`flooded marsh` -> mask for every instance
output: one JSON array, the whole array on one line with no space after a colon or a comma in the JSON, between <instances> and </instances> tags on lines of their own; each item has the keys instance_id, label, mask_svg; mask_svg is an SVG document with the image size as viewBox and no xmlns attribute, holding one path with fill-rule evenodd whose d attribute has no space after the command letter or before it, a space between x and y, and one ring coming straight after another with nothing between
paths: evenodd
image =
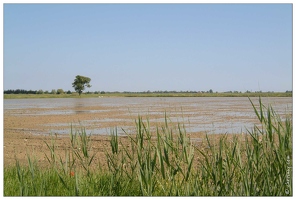
<instances>
[{"instance_id":1,"label":"flooded marsh","mask_svg":"<svg viewBox=\"0 0 296 200\"><path fill-rule=\"evenodd\" d=\"M45 134L52 133L65 134L69 133L71 125L75 128L79 128L84 127L88 133L106 135L110 134L110 129L115 128L133 131L135 120L138 116L149 119L149 122L156 125L164 122L166 114L170 123L180 123L185 125L187 132L192 133L196 132L217 133L239 133L244 132L246 128L251 128L258 121L248 98L242 97L165 97L158 98L154 97L148 98L126 97L120 98L89 98L57 99L4 99L4 130L8 135L10 131L19 131L30 132L34 134ZM292 98L288 97L272 97L261 99L265 105L271 104L277 113L283 116L292 114ZM258 98L251 98L256 105Z\"/></svg>"}]
</instances>

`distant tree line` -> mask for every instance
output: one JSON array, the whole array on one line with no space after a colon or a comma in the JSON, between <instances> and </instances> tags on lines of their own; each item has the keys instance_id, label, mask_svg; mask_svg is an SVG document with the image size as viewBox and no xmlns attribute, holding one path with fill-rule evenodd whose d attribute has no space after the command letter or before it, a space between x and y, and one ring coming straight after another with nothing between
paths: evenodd
<instances>
[{"instance_id":1,"label":"distant tree line","mask_svg":"<svg viewBox=\"0 0 296 200\"><path fill-rule=\"evenodd\" d=\"M219 92L215 92L211 89L207 91L166 91L168 90L162 91L153 91L147 90L149 91L136 92L126 91L122 92L116 91L111 92L105 91L93 91L95 92L88 91L84 93L89 94L112 94L116 93L135 94L140 94L159 93L217 93ZM64 89L56 89L58 90L53 89L50 91L47 90L43 91L42 89L38 90L29 90L19 89L13 90L9 89L11 90L4 90L4 94L69 94L76 93L69 90L67 91L62 90ZM248 90L244 92L245 94L246 93L265 93L262 91L255 91L253 92ZM240 91L226 91L224 92L220 92L223 93L243 93ZM292 91L288 90L284 92L287 93L292 93ZM274 91L269 91L266 93L274 93Z\"/></svg>"},{"instance_id":2,"label":"distant tree line","mask_svg":"<svg viewBox=\"0 0 296 200\"><path fill-rule=\"evenodd\" d=\"M53 89L49 92L48 90L43 91L42 89L38 90L30 90L18 89L14 90L8 89L10 90L4 90L4 94L61 94L68 93L66 94L71 94L73 93L69 90L66 92L62 89L56 89L58 90Z\"/></svg>"},{"instance_id":3,"label":"distant tree line","mask_svg":"<svg viewBox=\"0 0 296 200\"><path fill-rule=\"evenodd\" d=\"M33 91L35 90L27 90L21 89L17 89L15 90L4 90L4 94L37 94L37 90Z\"/></svg>"}]
</instances>

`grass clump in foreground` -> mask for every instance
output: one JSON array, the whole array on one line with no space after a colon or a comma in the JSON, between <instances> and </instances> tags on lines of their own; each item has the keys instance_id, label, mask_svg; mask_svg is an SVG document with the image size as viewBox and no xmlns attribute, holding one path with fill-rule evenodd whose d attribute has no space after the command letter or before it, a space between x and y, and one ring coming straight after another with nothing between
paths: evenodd
<instances>
[{"instance_id":1,"label":"grass clump in foreground","mask_svg":"<svg viewBox=\"0 0 296 200\"><path fill-rule=\"evenodd\" d=\"M223 135L218 140L214 140L208 134L203 145L195 145L187 134L184 127L179 124L177 128L169 126L166 118L163 127L157 127L155 132L151 132L149 120L144 121L139 117L136 122L137 130L136 134L128 135L128 143L123 143L122 138L118 136L115 128L110 137L110 149L106 149L107 168L103 169L100 165L91 168L96 153L90 154L91 143L90 136L86 136L85 129L75 133L71 128L70 139L70 147L65 150L65 156L55 154L55 143L54 139L47 146L51 153L46 156L50 165L50 169L39 168L28 155L28 167L21 166L16 159L16 167L4 169L4 196L11 196L292 196L292 120L288 117L283 121L270 106L265 107L259 98L259 107L252 104L255 112L262 126L256 126L244 136L234 135Z\"/></svg>"}]
</instances>

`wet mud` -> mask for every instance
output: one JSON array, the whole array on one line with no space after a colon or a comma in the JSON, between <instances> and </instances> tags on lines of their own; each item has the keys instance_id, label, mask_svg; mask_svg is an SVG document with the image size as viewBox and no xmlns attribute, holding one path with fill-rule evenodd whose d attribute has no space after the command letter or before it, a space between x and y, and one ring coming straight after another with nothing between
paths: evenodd
<instances>
[{"instance_id":1,"label":"wet mud","mask_svg":"<svg viewBox=\"0 0 296 200\"><path fill-rule=\"evenodd\" d=\"M250 128L255 124L259 123L251 104L248 98L225 98L215 97L209 98L205 97L175 98L117 98L63 99L4 99L4 166L15 164L15 157L26 164L27 155L33 155L38 163L43 164L47 163L45 155L48 151L45 142L50 142L50 134L54 135L56 140L57 150L62 152L69 144L68 134L71 132L71 125L73 131L78 131L84 128L88 134L92 135L92 148L97 151L96 162L104 158L104 152L109 146L109 133L117 128L119 134L124 138L125 132L132 134L136 131L135 122L140 115L144 121L149 120L151 129L154 131L156 126L163 126L166 116L171 126L177 126L177 123L184 124L187 132L193 140L200 141L202 137L205 133L213 134L222 133L234 134L246 132L245 128ZM263 104L271 104L276 111L282 116L288 115L292 115L292 98L262 98ZM258 106L258 98L252 98L253 103Z\"/></svg>"}]
</instances>

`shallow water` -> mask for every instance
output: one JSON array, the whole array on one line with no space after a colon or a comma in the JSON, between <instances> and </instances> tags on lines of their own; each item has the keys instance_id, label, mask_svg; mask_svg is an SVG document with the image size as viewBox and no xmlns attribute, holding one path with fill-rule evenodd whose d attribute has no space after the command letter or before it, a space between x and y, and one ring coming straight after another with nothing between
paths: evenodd
<instances>
[{"instance_id":1,"label":"shallow water","mask_svg":"<svg viewBox=\"0 0 296 200\"><path fill-rule=\"evenodd\" d=\"M185 125L187 132L229 133L238 133L245 132L245 128L252 128L254 124L258 122L250 102L246 97L163 97L159 98L155 97L142 98L132 97L119 97L117 98L81 98L39 99L4 99L4 115L19 116L19 117L32 116L38 116L42 117L51 116L63 116L70 119L65 123L43 123L44 131L63 134L69 132L73 117L74 117L86 116L93 119L85 119L80 121L82 126L86 128L87 133L98 134L110 134L115 123L118 123L119 131L121 127L128 130L132 130L134 125L134 121L139 115L149 117L150 122L160 123L164 121L165 113L169 118L169 122L179 122ZM265 105L271 104L276 111L283 116L286 114L292 114L292 97L287 97L277 98L272 97L261 99ZM258 98L252 98L253 104L258 105ZM131 122L133 125L126 125ZM123 134L122 130L119 134ZM78 126L78 124L73 125Z\"/></svg>"}]
</instances>

